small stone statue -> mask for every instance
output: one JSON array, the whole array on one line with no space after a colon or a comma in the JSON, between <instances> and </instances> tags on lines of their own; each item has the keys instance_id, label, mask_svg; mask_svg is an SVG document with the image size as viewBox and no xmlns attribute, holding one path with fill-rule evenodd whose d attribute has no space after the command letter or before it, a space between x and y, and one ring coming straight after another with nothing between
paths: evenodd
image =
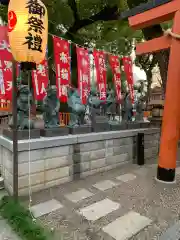
<instances>
[{"instance_id":1,"label":"small stone statue","mask_svg":"<svg viewBox=\"0 0 180 240\"><path fill-rule=\"evenodd\" d=\"M18 89L17 96L17 127L19 130L30 129L28 128L33 129L34 127L34 123L32 119L31 121L29 114L30 116L30 111L33 101L32 95L30 91L28 86L24 85L20 85ZM11 129L13 126L13 119L11 118L9 122L9 125Z\"/></svg>"},{"instance_id":2,"label":"small stone statue","mask_svg":"<svg viewBox=\"0 0 180 240\"><path fill-rule=\"evenodd\" d=\"M104 100L100 100L98 95L97 94L95 89L91 89L87 102L87 105L89 117L91 124L96 121L95 120L96 116L100 116L101 114L101 108L100 108L101 106L104 102Z\"/></svg>"},{"instance_id":3,"label":"small stone statue","mask_svg":"<svg viewBox=\"0 0 180 240\"><path fill-rule=\"evenodd\" d=\"M130 98L130 94L126 94L124 97L122 107L122 114L123 112L122 117L124 122L131 122L132 120L133 115L132 108L133 110L132 103Z\"/></svg>"},{"instance_id":4,"label":"small stone statue","mask_svg":"<svg viewBox=\"0 0 180 240\"><path fill-rule=\"evenodd\" d=\"M70 109L70 116L69 127L76 127L84 124L84 120L85 116L86 106L82 104L81 97L80 99L80 94L79 94L77 89L73 88L69 88L68 91L68 106Z\"/></svg>"},{"instance_id":5,"label":"small stone statue","mask_svg":"<svg viewBox=\"0 0 180 240\"><path fill-rule=\"evenodd\" d=\"M43 118L45 126L45 128L55 128L59 127L59 116L60 102L58 98L57 97L57 90L56 86L49 86L47 90L47 94L43 101Z\"/></svg>"},{"instance_id":6,"label":"small stone statue","mask_svg":"<svg viewBox=\"0 0 180 240\"><path fill-rule=\"evenodd\" d=\"M143 113L143 103L142 98L140 98L136 101L135 105L136 113L136 121L143 121L144 114Z\"/></svg>"},{"instance_id":7,"label":"small stone statue","mask_svg":"<svg viewBox=\"0 0 180 240\"><path fill-rule=\"evenodd\" d=\"M108 116L109 121L115 121L116 111L116 99L115 92L112 90L108 91L108 92L106 104L107 105L106 109L106 112Z\"/></svg>"}]
</instances>

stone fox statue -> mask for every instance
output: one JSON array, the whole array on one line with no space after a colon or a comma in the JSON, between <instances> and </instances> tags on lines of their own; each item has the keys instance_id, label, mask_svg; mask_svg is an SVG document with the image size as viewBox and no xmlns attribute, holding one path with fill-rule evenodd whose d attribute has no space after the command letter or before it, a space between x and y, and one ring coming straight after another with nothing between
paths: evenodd
<instances>
[{"instance_id":1,"label":"stone fox statue","mask_svg":"<svg viewBox=\"0 0 180 240\"><path fill-rule=\"evenodd\" d=\"M89 117L90 122L93 123L95 122L96 116L100 116L101 114L101 110L100 108L103 103L104 105L104 100L100 100L99 97L98 97L95 89L91 89L91 91L88 97L87 101L87 105Z\"/></svg>"},{"instance_id":2,"label":"stone fox statue","mask_svg":"<svg viewBox=\"0 0 180 240\"><path fill-rule=\"evenodd\" d=\"M132 111L133 108L130 97L130 94L126 94L125 98L124 98L122 106L123 120L123 121L127 122L125 121L129 122L132 121L133 112Z\"/></svg>"},{"instance_id":3,"label":"stone fox statue","mask_svg":"<svg viewBox=\"0 0 180 240\"><path fill-rule=\"evenodd\" d=\"M30 91L28 86L24 85L20 85L22 86L19 86L17 94L17 126L19 130L27 129L31 128L30 129L34 128L34 123L32 119L31 121L29 114L30 116L30 111L32 104L33 100L32 95ZM11 117L9 124L10 128L14 127L13 126L13 121Z\"/></svg>"},{"instance_id":4,"label":"stone fox statue","mask_svg":"<svg viewBox=\"0 0 180 240\"><path fill-rule=\"evenodd\" d=\"M77 89L70 87L68 89L68 106L70 110L70 118L69 125L70 127L82 125L84 124L84 120L86 108L86 106L82 104L82 102L79 94Z\"/></svg>"},{"instance_id":5,"label":"stone fox statue","mask_svg":"<svg viewBox=\"0 0 180 240\"><path fill-rule=\"evenodd\" d=\"M55 128L59 127L59 116L60 102L58 98L57 97L57 90L56 86L49 86L47 90L47 94L43 101L43 117L45 128Z\"/></svg>"}]
</instances>

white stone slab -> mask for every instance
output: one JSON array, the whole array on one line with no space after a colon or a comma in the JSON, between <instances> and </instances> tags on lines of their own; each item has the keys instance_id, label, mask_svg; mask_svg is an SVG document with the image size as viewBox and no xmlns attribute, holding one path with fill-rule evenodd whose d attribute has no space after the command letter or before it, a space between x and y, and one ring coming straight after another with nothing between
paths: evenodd
<instances>
[{"instance_id":1,"label":"white stone slab","mask_svg":"<svg viewBox=\"0 0 180 240\"><path fill-rule=\"evenodd\" d=\"M103 231L112 237L116 240L128 240L139 232L146 227L151 224L152 220L143 216L142 216L138 213L132 211L117 219L103 228Z\"/></svg>"},{"instance_id":2,"label":"white stone slab","mask_svg":"<svg viewBox=\"0 0 180 240\"><path fill-rule=\"evenodd\" d=\"M31 208L32 214L33 212L34 217L39 217L57 210L63 207L60 202L54 199L52 199L52 200L32 206Z\"/></svg>"},{"instance_id":3,"label":"white stone slab","mask_svg":"<svg viewBox=\"0 0 180 240\"><path fill-rule=\"evenodd\" d=\"M69 194L65 195L66 198L71 201L75 203L76 203L92 196L93 196L93 193L92 193L85 189L81 189L75 192L73 192Z\"/></svg>"},{"instance_id":4,"label":"white stone slab","mask_svg":"<svg viewBox=\"0 0 180 240\"><path fill-rule=\"evenodd\" d=\"M94 185L92 186L94 187L101 191L104 191L110 189L119 185L121 183L116 183L112 181L108 180L104 180L106 181L102 181L98 182Z\"/></svg>"},{"instance_id":5,"label":"white stone slab","mask_svg":"<svg viewBox=\"0 0 180 240\"><path fill-rule=\"evenodd\" d=\"M136 176L130 173L129 174L125 174L117 177L116 179L122 181L122 182L126 182L134 180L136 177Z\"/></svg>"},{"instance_id":6,"label":"white stone slab","mask_svg":"<svg viewBox=\"0 0 180 240\"><path fill-rule=\"evenodd\" d=\"M92 221L98 220L99 219L116 210L119 208L120 208L120 204L112 201L109 199L107 198L103 200L95 203L84 208L80 209L79 213L84 216L87 220Z\"/></svg>"}]
</instances>

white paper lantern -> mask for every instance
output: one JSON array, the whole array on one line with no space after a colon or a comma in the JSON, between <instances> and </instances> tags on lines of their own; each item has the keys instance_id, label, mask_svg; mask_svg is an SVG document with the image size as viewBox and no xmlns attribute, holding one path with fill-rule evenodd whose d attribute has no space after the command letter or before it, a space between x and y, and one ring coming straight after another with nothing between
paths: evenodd
<instances>
[{"instance_id":1,"label":"white paper lantern","mask_svg":"<svg viewBox=\"0 0 180 240\"><path fill-rule=\"evenodd\" d=\"M12 54L15 60L19 62L29 62L39 64L44 60L46 53L48 34L48 21L47 10L44 4L39 0L10 0L8 8L8 29L9 41L11 49Z\"/></svg>"}]
</instances>

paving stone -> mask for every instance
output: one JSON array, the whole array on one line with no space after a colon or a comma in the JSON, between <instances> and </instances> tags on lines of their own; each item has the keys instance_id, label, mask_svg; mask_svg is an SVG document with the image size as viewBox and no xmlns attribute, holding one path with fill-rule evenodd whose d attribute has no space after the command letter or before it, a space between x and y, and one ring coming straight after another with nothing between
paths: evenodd
<instances>
[{"instance_id":1,"label":"paving stone","mask_svg":"<svg viewBox=\"0 0 180 240\"><path fill-rule=\"evenodd\" d=\"M121 183L116 183L112 181L108 180L103 180L105 181L101 181L97 183L94 185L92 186L94 187L101 191L104 191L110 189L119 185Z\"/></svg>"},{"instance_id":2,"label":"paving stone","mask_svg":"<svg viewBox=\"0 0 180 240\"><path fill-rule=\"evenodd\" d=\"M135 235L140 231L146 227L146 226L150 225L152 221L150 219L140 215L139 213L133 212L132 211L117 219L103 228L103 231L112 237L116 240L127 240L134 236Z\"/></svg>"},{"instance_id":3,"label":"paving stone","mask_svg":"<svg viewBox=\"0 0 180 240\"><path fill-rule=\"evenodd\" d=\"M119 176L115 179L122 181L122 182L126 182L134 180L136 177L135 175L131 174L126 174Z\"/></svg>"},{"instance_id":4,"label":"paving stone","mask_svg":"<svg viewBox=\"0 0 180 240\"><path fill-rule=\"evenodd\" d=\"M168 228L166 232L160 236L159 240L179 240L180 238L180 221L178 222L174 225L169 228Z\"/></svg>"},{"instance_id":5,"label":"paving stone","mask_svg":"<svg viewBox=\"0 0 180 240\"><path fill-rule=\"evenodd\" d=\"M52 199L52 200L32 206L31 208L32 214L33 212L34 217L39 217L57 210L63 207L60 202L54 199Z\"/></svg>"},{"instance_id":6,"label":"paving stone","mask_svg":"<svg viewBox=\"0 0 180 240\"><path fill-rule=\"evenodd\" d=\"M180 167L177 167L176 170L176 174L179 175L180 173Z\"/></svg>"},{"instance_id":7,"label":"paving stone","mask_svg":"<svg viewBox=\"0 0 180 240\"><path fill-rule=\"evenodd\" d=\"M142 176L146 176L148 173L148 169L143 167L140 168L133 171L134 173L139 175Z\"/></svg>"},{"instance_id":8,"label":"paving stone","mask_svg":"<svg viewBox=\"0 0 180 240\"><path fill-rule=\"evenodd\" d=\"M152 164L148 166L152 168L157 168L158 166L157 162L156 164Z\"/></svg>"},{"instance_id":9,"label":"paving stone","mask_svg":"<svg viewBox=\"0 0 180 240\"><path fill-rule=\"evenodd\" d=\"M81 189L75 192L73 192L69 194L65 195L66 198L72 202L76 203L92 196L93 196L93 193L92 193L85 189Z\"/></svg>"},{"instance_id":10,"label":"paving stone","mask_svg":"<svg viewBox=\"0 0 180 240\"><path fill-rule=\"evenodd\" d=\"M12 231L11 227L7 224L5 220L0 220L0 240L20 240L20 238Z\"/></svg>"},{"instance_id":11,"label":"paving stone","mask_svg":"<svg viewBox=\"0 0 180 240\"><path fill-rule=\"evenodd\" d=\"M98 220L99 219L114 211L115 211L120 208L120 204L116 202L111 201L111 200L107 198L103 200L95 203L79 210L79 213L84 216L87 220L92 221Z\"/></svg>"}]
</instances>

